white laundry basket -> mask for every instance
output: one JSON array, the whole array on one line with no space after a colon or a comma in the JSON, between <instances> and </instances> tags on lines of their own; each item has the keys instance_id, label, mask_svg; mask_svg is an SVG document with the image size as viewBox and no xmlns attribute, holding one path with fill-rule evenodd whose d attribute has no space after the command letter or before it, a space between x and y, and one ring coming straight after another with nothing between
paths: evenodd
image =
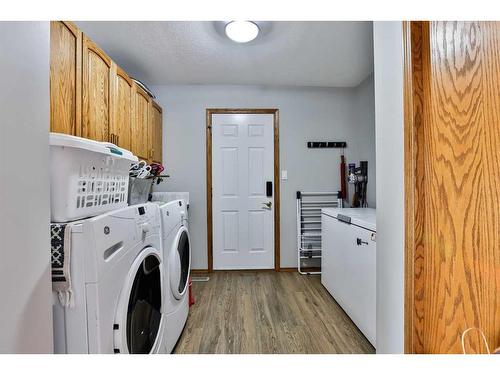
<instances>
[{"instance_id":1,"label":"white laundry basket","mask_svg":"<svg viewBox=\"0 0 500 375\"><path fill-rule=\"evenodd\" d=\"M129 166L139 160L131 152L120 148L115 145L57 133L50 133L50 167L51 199L51 222L65 222L98 215L104 212L127 206L129 175Z\"/></svg>"}]
</instances>

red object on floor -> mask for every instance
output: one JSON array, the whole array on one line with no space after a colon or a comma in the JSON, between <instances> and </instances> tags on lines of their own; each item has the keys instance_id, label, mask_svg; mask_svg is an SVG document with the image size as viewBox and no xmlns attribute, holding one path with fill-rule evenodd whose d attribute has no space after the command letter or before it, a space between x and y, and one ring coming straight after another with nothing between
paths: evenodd
<instances>
[{"instance_id":1,"label":"red object on floor","mask_svg":"<svg viewBox=\"0 0 500 375\"><path fill-rule=\"evenodd\" d=\"M190 276L189 279L188 283L189 291L189 306L190 306L194 305L195 302L194 297L192 290L192 281Z\"/></svg>"}]
</instances>

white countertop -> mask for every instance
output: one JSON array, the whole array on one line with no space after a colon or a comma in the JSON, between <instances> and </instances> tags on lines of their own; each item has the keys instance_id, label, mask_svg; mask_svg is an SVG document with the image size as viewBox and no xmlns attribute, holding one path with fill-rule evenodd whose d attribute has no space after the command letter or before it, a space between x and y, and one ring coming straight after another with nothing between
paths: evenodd
<instances>
[{"instance_id":1,"label":"white countertop","mask_svg":"<svg viewBox=\"0 0 500 375\"><path fill-rule=\"evenodd\" d=\"M322 214L335 218L340 214L351 218L351 224L353 224L372 231L376 232L376 209L370 208L322 208Z\"/></svg>"}]
</instances>

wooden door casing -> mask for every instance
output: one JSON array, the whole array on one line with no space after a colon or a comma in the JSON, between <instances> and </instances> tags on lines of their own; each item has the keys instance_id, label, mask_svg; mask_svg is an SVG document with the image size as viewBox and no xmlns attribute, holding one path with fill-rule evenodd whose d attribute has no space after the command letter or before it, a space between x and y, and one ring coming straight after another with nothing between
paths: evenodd
<instances>
[{"instance_id":1,"label":"wooden door casing","mask_svg":"<svg viewBox=\"0 0 500 375\"><path fill-rule=\"evenodd\" d=\"M150 133L151 161L162 164L162 108L155 102L151 99L150 114L150 123L151 121L150 129Z\"/></svg>"},{"instance_id":2,"label":"wooden door casing","mask_svg":"<svg viewBox=\"0 0 500 375\"><path fill-rule=\"evenodd\" d=\"M500 95L498 88L500 80L500 22L414 22L405 25L406 60L405 81L406 233L406 322L405 351L413 353L461 353L461 335L468 327L477 327L484 331L491 349L500 346ZM466 342L469 352L484 352L484 347L477 336Z\"/></svg>"},{"instance_id":3,"label":"wooden door casing","mask_svg":"<svg viewBox=\"0 0 500 375\"><path fill-rule=\"evenodd\" d=\"M111 59L93 42L85 35L83 37L83 59L82 112L82 135L87 138L99 141L108 141L111 112L111 106L110 102L112 74L111 73Z\"/></svg>"},{"instance_id":4,"label":"wooden door casing","mask_svg":"<svg viewBox=\"0 0 500 375\"><path fill-rule=\"evenodd\" d=\"M72 22L52 21L50 24L50 131L55 132L79 136L81 135L81 89L82 59L82 33Z\"/></svg>"},{"instance_id":5,"label":"wooden door casing","mask_svg":"<svg viewBox=\"0 0 500 375\"><path fill-rule=\"evenodd\" d=\"M214 236L213 243L213 268L218 270L237 269L274 269L274 237L273 222L276 203L273 195L268 196L267 183L274 185L274 114L231 114L212 114L212 200L213 204L212 219Z\"/></svg>"},{"instance_id":6,"label":"wooden door casing","mask_svg":"<svg viewBox=\"0 0 500 375\"><path fill-rule=\"evenodd\" d=\"M110 131L110 141L114 143L118 146L130 150L131 148L132 109L133 89L133 83L125 71L115 64L112 64L113 88L113 92L111 104L112 112Z\"/></svg>"},{"instance_id":7,"label":"wooden door casing","mask_svg":"<svg viewBox=\"0 0 500 375\"><path fill-rule=\"evenodd\" d=\"M149 138L150 128L149 119L149 103L150 99L146 92L145 92L135 84L133 86L133 107L132 105L133 116L131 137L131 150L139 159L147 161L149 160L150 153Z\"/></svg>"},{"instance_id":8,"label":"wooden door casing","mask_svg":"<svg viewBox=\"0 0 500 375\"><path fill-rule=\"evenodd\" d=\"M208 265L207 272L213 272L213 227L212 218L213 214L212 189L212 115L217 114L229 113L238 114L249 114L270 113L274 115L274 179L277 183L274 184L274 201L275 205L274 214L274 227L275 271L280 271L280 251L281 247L280 234L281 222L280 218L281 206L279 175L280 166L279 149L280 142L279 131L279 109L262 109L240 108L206 108L206 189L207 211L207 251Z\"/></svg>"}]
</instances>

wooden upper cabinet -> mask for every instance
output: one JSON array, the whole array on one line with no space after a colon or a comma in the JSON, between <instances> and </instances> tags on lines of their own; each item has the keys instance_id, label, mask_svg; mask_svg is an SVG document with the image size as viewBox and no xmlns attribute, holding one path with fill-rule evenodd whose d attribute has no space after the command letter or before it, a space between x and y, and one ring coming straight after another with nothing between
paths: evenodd
<instances>
[{"instance_id":1,"label":"wooden upper cabinet","mask_svg":"<svg viewBox=\"0 0 500 375\"><path fill-rule=\"evenodd\" d=\"M113 62L110 57L84 34L72 22L55 21L51 23L50 48L50 131L79 136L99 141L109 141L131 151L141 159L148 161L162 162L162 109L150 99L147 93L134 83L123 69Z\"/></svg>"},{"instance_id":2,"label":"wooden upper cabinet","mask_svg":"<svg viewBox=\"0 0 500 375\"><path fill-rule=\"evenodd\" d=\"M158 104L151 100L150 111L150 142L151 154L150 161L162 164L162 108Z\"/></svg>"},{"instance_id":3,"label":"wooden upper cabinet","mask_svg":"<svg viewBox=\"0 0 500 375\"><path fill-rule=\"evenodd\" d=\"M93 42L88 37L84 35L83 40L82 64L83 68L82 101L82 136L91 139L99 141L108 141L111 112L110 96L111 78L111 59Z\"/></svg>"},{"instance_id":4,"label":"wooden upper cabinet","mask_svg":"<svg viewBox=\"0 0 500 375\"><path fill-rule=\"evenodd\" d=\"M50 131L80 136L81 134L81 75L82 53L82 34L75 25L69 22L53 21L50 27Z\"/></svg>"},{"instance_id":5,"label":"wooden upper cabinet","mask_svg":"<svg viewBox=\"0 0 500 375\"><path fill-rule=\"evenodd\" d=\"M146 92L145 92L138 86L134 83L133 88L133 101L132 106L133 116L131 138L131 150L139 159L148 161L150 156L149 135L149 105L150 99Z\"/></svg>"},{"instance_id":6,"label":"wooden upper cabinet","mask_svg":"<svg viewBox=\"0 0 500 375\"><path fill-rule=\"evenodd\" d=\"M113 93L111 102L112 114L110 126L110 135L109 140L119 146L131 151L132 114L133 82L129 77L120 67L113 63L112 66L112 75Z\"/></svg>"}]
</instances>

